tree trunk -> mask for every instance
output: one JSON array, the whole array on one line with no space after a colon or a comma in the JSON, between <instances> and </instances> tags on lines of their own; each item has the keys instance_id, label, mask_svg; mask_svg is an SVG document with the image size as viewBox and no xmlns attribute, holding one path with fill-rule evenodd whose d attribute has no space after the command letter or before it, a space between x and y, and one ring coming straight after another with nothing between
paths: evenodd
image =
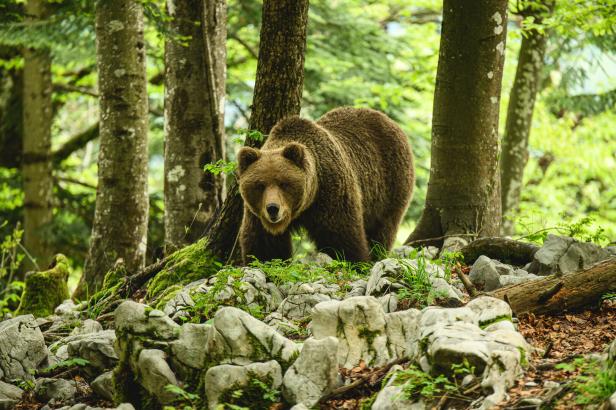
<instances>
[{"instance_id":1,"label":"tree trunk","mask_svg":"<svg viewBox=\"0 0 616 410\"><path fill-rule=\"evenodd\" d=\"M604 294L616 291L616 258L612 257L583 270L559 276L553 275L541 279L509 286L488 293L488 295L502 299L508 302L516 316L525 313L546 314L561 313L568 311L597 305Z\"/></svg>"},{"instance_id":2,"label":"tree trunk","mask_svg":"<svg viewBox=\"0 0 616 410\"><path fill-rule=\"evenodd\" d=\"M502 147L500 169L502 194L503 232L509 235L513 233L514 225L512 219L507 217L507 212L515 210L519 204L524 169L528 159L528 142L536 96L540 86L541 74L543 68L547 39L545 35L534 29L524 31L519 53L517 69L510 95ZM530 12L536 23L540 23L551 11L554 4L549 4L545 10Z\"/></svg>"},{"instance_id":3,"label":"tree trunk","mask_svg":"<svg viewBox=\"0 0 616 410\"><path fill-rule=\"evenodd\" d=\"M52 251L48 239L50 235L44 231L53 219L52 198L53 188L52 165L50 157L51 141L52 107L51 58L48 50L24 48L23 89L23 144L22 169L24 196L24 246L34 258L38 267L46 267L51 261ZM45 17L46 11L45 0L29 0L25 8L27 22L32 24ZM30 269L37 267L26 258L25 268Z\"/></svg>"},{"instance_id":4,"label":"tree trunk","mask_svg":"<svg viewBox=\"0 0 616 410\"><path fill-rule=\"evenodd\" d=\"M165 251L169 253L202 237L206 227L224 198L224 174L214 175L203 171L204 165L223 159L225 74L226 68L226 5L224 0L209 1L199 0L167 0L167 7L171 20L172 35L166 40L165 55L166 72L165 77L165 183L164 190L165 212Z\"/></svg>"},{"instance_id":5,"label":"tree trunk","mask_svg":"<svg viewBox=\"0 0 616 410\"><path fill-rule=\"evenodd\" d=\"M81 281L75 293L80 296L95 292L102 283L105 274L114 264L118 258L123 258L128 271L133 272L144 266L146 252L148 212L147 159L148 104L146 86L145 44L143 37L143 11L141 2L136 0L108 0L97 2L96 12L97 60L99 76L100 104L100 146L98 168L98 183L95 213L89 255Z\"/></svg>"},{"instance_id":6,"label":"tree trunk","mask_svg":"<svg viewBox=\"0 0 616 410\"><path fill-rule=\"evenodd\" d=\"M0 166L8 168L17 168L20 166L23 146L22 145L23 113L22 109L23 95L23 68L14 68L0 67ZM13 47L0 46L0 59L5 60L10 60L20 55L20 49Z\"/></svg>"},{"instance_id":7,"label":"tree trunk","mask_svg":"<svg viewBox=\"0 0 616 410\"><path fill-rule=\"evenodd\" d=\"M443 8L443 21L434 101L431 152L431 166L425 208L416 228L406 242L455 235L489 236L500 234L500 196L498 166L498 121L503 62L504 64L507 15L507 0L467 1L445 0ZM426 243L437 245L442 244L442 238Z\"/></svg>"},{"instance_id":8,"label":"tree trunk","mask_svg":"<svg viewBox=\"0 0 616 410\"><path fill-rule=\"evenodd\" d=\"M249 128L267 134L278 121L286 117L299 114L303 87L304 69L304 58L306 43L306 34L308 14L308 0L264 0L263 5L262 22L256 80ZM215 255L226 261L231 256L237 246L237 237L243 213L243 202L236 183L234 181L218 216L208 231L208 249ZM246 144L255 147L259 146L263 143L248 139Z\"/></svg>"}]
</instances>

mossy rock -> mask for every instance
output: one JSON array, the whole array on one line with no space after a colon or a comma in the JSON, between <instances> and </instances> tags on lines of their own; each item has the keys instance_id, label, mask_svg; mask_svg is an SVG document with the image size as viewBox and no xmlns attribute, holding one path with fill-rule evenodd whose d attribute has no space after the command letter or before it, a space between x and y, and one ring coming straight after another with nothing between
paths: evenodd
<instances>
[{"instance_id":1,"label":"mossy rock","mask_svg":"<svg viewBox=\"0 0 616 410\"><path fill-rule=\"evenodd\" d=\"M68 259L63 255L59 254L54 257L50 270L39 272L33 272L26 275L25 286L21 299L20 305L16 313L17 315L32 314L36 317L45 317L53 314L55 308L70 297L67 284L69 273Z\"/></svg>"},{"instance_id":2,"label":"mossy rock","mask_svg":"<svg viewBox=\"0 0 616 410\"><path fill-rule=\"evenodd\" d=\"M182 286L197 280L210 277L220 270L222 265L207 249L207 240L204 238L197 242L178 250L169 256L168 260L164 268L147 284L147 300L151 301L159 299L163 294L168 301Z\"/></svg>"}]
</instances>

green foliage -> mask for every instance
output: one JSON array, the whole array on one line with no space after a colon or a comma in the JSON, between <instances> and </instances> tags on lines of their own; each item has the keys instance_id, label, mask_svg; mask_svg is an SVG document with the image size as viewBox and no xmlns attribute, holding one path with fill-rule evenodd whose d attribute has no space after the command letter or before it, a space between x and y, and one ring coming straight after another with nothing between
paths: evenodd
<instances>
[{"instance_id":1,"label":"green foliage","mask_svg":"<svg viewBox=\"0 0 616 410\"><path fill-rule=\"evenodd\" d=\"M272 383L271 378L263 379L253 373L248 372L249 382L248 386L236 386L232 387L220 397L221 404L216 408L221 410L228 409L235 410L247 408L251 409L253 408L268 409L272 404L280 402L281 392L271 387Z\"/></svg>"},{"instance_id":2,"label":"green foliage","mask_svg":"<svg viewBox=\"0 0 616 410\"><path fill-rule=\"evenodd\" d=\"M260 306L247 304L242 286L243 282L240 280L243 275L241 269L229 267L220 270L215 275L215 281L212 287L206 292L193 293L192 297L195 302L193 306L188 306L184 309L188 314L191 322L196 323L202 323L211 319L218 309L222 306L233 306L242 309L258 319L265 318Z\"/></svg>"},{"instance_id":3,"label":"green foliage","mask_svg":"<svg viewBox=\"0 0 616 410\"><path fill-rule=\"evenodd\" d=\"M221 159L213 163L209 163L204 166L204 171L210 173L214 175L224 174L228 174L232 173L236 170L237 166L237 162L226 161Z\"/></svg>"},{"instance_id":4,"label":"green foliage","mask_svg":"<svg viewBox=\"0 0 616 410\"><path fill-rule=\"evenodd\" d=\"M580 372L575 377L573 383L573 388L576 393L575 399L576 403L584 406L599 405L605 402L616 390L616 365L607 363L602 363L596 360L577 357L573 362L556 364L556 368L569 372Z\"/></svg>"},{"instance_id":5,"label":"green foliage","mask_svg":"<svg viewBox=\"0 0 616 410\"><path fill-rule=\"evenodd\" d=\"M194 410L198 409L202 399L199 395L192 393L188 392L180 387L175 385L170 384L165 386L165 391L169 392L175 395L176 399L173 406L164 406L162 410Z\"/></svg>"},{"instance_id":6,"label":"green foliage","mask_svg":"<svg viewBox=\"0 0 616 410\"><path fill-rule=\"evenodd\" d=\"M404 301L413 307L421 308L432 305L439 299L447 296L443 292L433 289L430 279L430 275L427 270L427 265L428 261L424 254L423 250L416 251L408 257L416 260L418 266L416 266L404 259L398 259L398 261L403 268L400 283L405 286L397 291L397 295L400 301ZM444 278L448 283L451 279L451 271L453 266L461 259L461 255L456 253L452 253L441 258L430 261L430 263L444 268L445 276Z\"/></svg>"},{"instance_id":7,"label":"green foliage","mask_svg":"<svg viewBox=\"0 0 616 410\"><path fill-rule=\"evenodd\" d=\"M59 362L45 368L37 371L38 374L48 374L52 372L56 371L60 369L66 369L74 367L85 367L91 364L89 361L85 359L76 357L65 360Z\"/></svg>"},{"instance_id":8,"label":"green foliage","mask_svg":"<svg viewBox=\"0 0 616 410\"><path fill-rule=\"evenodd\" d=\"M326 266L318 266L297 261L285 261L277 259L272 261L262 262L254 259L249 265L262 270L270 281L274 282L278 286L286 283L309 282L313 282L322 279L329 283L348 282L363 276L367 273L371 266L366 263L353 263L343 260L334 260Z\"/></svg>"},{"instance_id":9,"label":"green foliage","mask_svg":"<svg viewBox=\"0 0 616 410\"><path fill-rule=\"evenodd\" d=\"M578 220L570 223L562 222L553 227L544 228L521 237L518 239L523 239L541 244L544 242L550 232L551 233L567 236L574 238L583 242L592 242L602 246L609 243L609 239L605 233L605 229L600 226L596 226L595 219L591 216L585 216ZM524 218L517 222L522 226L526 227ZM561 218L566 221L566 215L561 213Z\"/></svg>"},{"instance_id":10,"label":"green foliage","mask_svg":"<svg viewBox=\"0 0 616 410\"><path fill-rule=\"evenodd\" d=\"M15 310L19 305L24 285L22 281L13 280L16 273L24 257L23 251L21 247L21 241L23 230L16 227L12 232L5 236L0 245L0 321L6 314ZM7 226L7 222L0 225L1 229Z\"/></svg>"},{"instance_id":11,"label":"green foliage","mask_svg":"<svg viewBox=\"0 0 616 410\"><path fill-rule=\"evenodd\" d=\"M420 398L429 403L441 397L446 394L451 396L456 395L461 395L461 391L460 381L467 375L474 375L477 369L469 363L466 358L462 363L454 364L451 367L450 377L441 374L437 376L433 376L420 370L416 365L411 365L407 368L394 374L394 385L402 386L402 393L407 399L414 400Z\"/></svg>"}]
</instances>

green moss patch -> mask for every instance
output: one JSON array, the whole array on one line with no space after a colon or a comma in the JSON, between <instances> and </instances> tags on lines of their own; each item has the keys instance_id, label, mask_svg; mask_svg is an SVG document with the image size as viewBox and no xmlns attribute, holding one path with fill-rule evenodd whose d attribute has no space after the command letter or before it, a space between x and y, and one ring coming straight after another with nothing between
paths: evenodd
<instances>
[{"instance_id":1,"label":"green moss patch","mask_svg":"<svg viewBox=\"0 0 616 410\"><path fill-rule=\"evenodd\" d=\"M32 273L26 276L25 286L16 315L32 314L36 317L45 317L53 314L55 308L70 297L67 284L69 274L68 261L64 255L59 254L54 257L52 268L46 271Z\"/></svg>"}]
</instances>

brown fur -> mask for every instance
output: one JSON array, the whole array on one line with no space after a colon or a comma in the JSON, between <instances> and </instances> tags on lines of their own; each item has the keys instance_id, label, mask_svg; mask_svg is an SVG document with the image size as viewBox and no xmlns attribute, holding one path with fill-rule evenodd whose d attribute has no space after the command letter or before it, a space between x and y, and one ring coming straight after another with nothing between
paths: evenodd
<instances>
[{"instance_id":1,"label":"brown fur","mask_svg":"<svg viewBox=\"0 0 616 410\"><path fill-rule=\"evenodd\" d=\"M261 260L286 259L292 257L291 230L300 226L304 226L318 248L333 257L342 256L351 261L366 261L370 259L369 249L372 244L380 244L388 250L393 245L398 227L411 198L414 182L413 157L406 137L401 129L384 114L368 109L339 108L329 112L315 122L297 117L283 119L272 130L262 149L242 148L239 153L240 191L245 203L243 220L240 232L240 242L244 261L251 255ZM267 211L267 205L279 207L279 220L273 222Z\"/></svg>"}]
</instances>

